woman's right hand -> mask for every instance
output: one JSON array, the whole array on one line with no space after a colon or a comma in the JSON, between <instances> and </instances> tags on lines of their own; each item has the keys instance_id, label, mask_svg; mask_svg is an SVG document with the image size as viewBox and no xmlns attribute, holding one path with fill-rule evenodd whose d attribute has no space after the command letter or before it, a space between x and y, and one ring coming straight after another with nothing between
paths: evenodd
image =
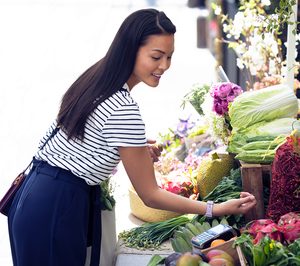
<instances>
[{"instance_id":1,"label":"woman's right hand","mask_svg":"<svg viewBox=\"0 0 300 266\"><path fill-rule=\"evenodd\" d=\"M244 214L246 213L256 205L256 201L255 197L251 194L247 192L241 192L240 197L239 199L232 199L222 203L214 205L213 214L216 216L220 216L232 214Z\"/></svg>"}]
</instances>

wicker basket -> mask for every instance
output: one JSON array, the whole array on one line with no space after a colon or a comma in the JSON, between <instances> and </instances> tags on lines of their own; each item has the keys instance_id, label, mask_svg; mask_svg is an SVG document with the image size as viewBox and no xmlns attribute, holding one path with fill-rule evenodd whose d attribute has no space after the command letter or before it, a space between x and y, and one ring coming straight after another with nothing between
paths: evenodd
<instances>
[{"instance_id":1,"label":"wicker basket","mask_svg":"<svg viewBox=\"0 0 300 266\"><path fill-rule=\"evenodd\" d=\"M173 212L156 209L148 207L144 204L134 189L134 188L130 187L129 190L129 196L131 213L138 218L146 222L158 222L167 220L182 215L179 213Z\"/></svg>"}]
</instances>

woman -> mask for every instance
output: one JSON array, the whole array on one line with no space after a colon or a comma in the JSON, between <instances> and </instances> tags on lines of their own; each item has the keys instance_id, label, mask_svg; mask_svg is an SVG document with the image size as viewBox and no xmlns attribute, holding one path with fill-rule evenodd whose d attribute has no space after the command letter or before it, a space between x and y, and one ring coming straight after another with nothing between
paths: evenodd
<instances>
[{"instance_id":1,"label":"woman","mask_svg":"<svg viewBox=\"0 0 300 266\"><path fill-rule=\"evenodd\" d=\"M50 129L41 142L40 149L35 155L34 166L22 188L15 199L9 214L9 228L14 266L84 265L86 256L86 246L90 244L89 231L92 227L92 265L99 265L99 256L95 247L99 247L98 231L101 227L97 218L100 207L90 203L90 195L95 193L96 204L99 196L98 184L109 177L121 159L130 180L139 196L147 206L177 212L220 216L226 214L234 214L245 213L255 205L255 197L243 191L240 199L233 199L221 204L207 203L188 199L160 189L156 182L152 161L157 159L159 151L155 146L149 149L145 134L145 128L137 103L130 97L130 92L138 83L143 82L152 87L158 86L161 77L170 66L174 48L174 36L176 28L165 14L154 9L143 9L133 13L125 19L115 37L106 55L82 74L67 91L63 97L58 115Z\"/></svg>"}]
</instances>

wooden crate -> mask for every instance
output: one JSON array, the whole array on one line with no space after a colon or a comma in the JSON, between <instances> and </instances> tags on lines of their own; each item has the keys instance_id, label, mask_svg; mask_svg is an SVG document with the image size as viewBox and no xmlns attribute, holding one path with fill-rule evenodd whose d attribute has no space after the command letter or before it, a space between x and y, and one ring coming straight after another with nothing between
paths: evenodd
<instances>
[{"instance_id":1,"label":"wooden crate","mask_svg":"<svg viewBox=\"0 0 300 266\"><path fill-rule=\"evenodd\" d=\"M264 218L265 214L264 198L263 191L263 178L264 174L268 174L271 179L271 165L255 164L249 164L241 162L241 171L243 190L248 192L252 194L256 197L257 202L256 206L245 215L246 221L250 221Z\"/></svg>"},{"instance_id":2,"label":"wooden crate","mask_svg":"<svg viewBox=\"0 0 300 266\"><path fill-rule=\"evenodd\" d=\"M226 252L230 255L231 255L234 261L234 265L237 266L247 266L248 264L239 246L233 247L233 244L236 238L232 238L234 239L229 240L222 244L215 247L213 247L201 250L202 253L207 254L209 250L216 249L220 249Z\"/></svg>"}]
</instances>

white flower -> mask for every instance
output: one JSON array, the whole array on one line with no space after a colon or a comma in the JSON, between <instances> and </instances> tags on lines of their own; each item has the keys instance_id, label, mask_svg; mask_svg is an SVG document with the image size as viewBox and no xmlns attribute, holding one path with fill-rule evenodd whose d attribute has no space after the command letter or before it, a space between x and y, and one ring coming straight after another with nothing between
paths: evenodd
<instances>
[{"instance_id":1,"label":"white flower","mask_svg":"<svg viewBox=\"0 0 300 266\"><path fill-rule=\"evenodd\" d=\"M216 14L214 15L218 15L217 16L221 14L222 11L220 6L217 6L214 12Z\"/></svg>"},{"instance_id":2,"label":"white flower","mask_svg":"<svg viewBox=\"0 0 300 266\"><path fill-rule=\"evenodd\" d=\"M250 29L257 19L256 13L255 15L254 13L247 11L249 10L245 10L244 15L245 16L244 23L243 27L246 29Z\"/></svg>"},{"instance_id":3,"label":"white flower","mask_svg":"<svg viewBox=\"0 0 300 266\"><path fill-rule=\"evenodd\" d=\"M225 33L229 32L231 28L228 24L224 23L223 26L223 30Z\"/></svg>"},{"instance_id":4,"label":"white flower","mask_svg":"<svg viewBox=\"0 0 300 266\"><path fill-rule=\"evenodd\" d=\"M268 24L266 20L265 16L261 15L255 15L255 18L253 22L253 26L257 27L258 28L262 26L264 28L265 28L269 25Z\"/></svg>"},{"instance_id":5,"label":"white flower","mask_svg":"<svg viewBox=\"0 0 300 266\"><path fill-rule=\"evenodd\" d=\"M239 58L236 59L236 60L238 68L243 69L244 69L244 65L242 60Z\"/></svg>"},{"instance_id":6,"label":"white flower","mask_svg":"<svg viewBox=\"0 0 300 266\"><path fill-rule=\"evenodd\" d=\"M245 43L241 43L235 47L235 51L238 55L239 56L240 56L246 52L247 48Z\"/></svg>"},{"instance_id":7,"label":"white flower","mask_svg":"<svg viewBox=\"0 0 300 266\"><path fill-rule=\"evenodd\" d=\"M261 0L262 5L266 6L270 6L271 4L270 0Z\"/></svg>"},{"instance_id":8,"label":"white flower","mask_svg":"<svg viewBox=\"0 0 300 266\"><path fill-rule=\"evenodd\" d=\"M270 15L270 19L274 21L278 20L278 16L279 18L278 14L270 14L269 17Z\"/></svg>"},{"instance_id":9,"label":"white flower","mask_svg":"<svg viewBox=\"0 0 300 266\"><path fill-rule=\"evenodd\" d=\"M257 46L249 46L249 48L245 55L246 56L252 61L252 64L249 64L249 67L251 75L255 76L264 66L265 64L264 59L265 58L261 56L260 48L259 50Z\"/></svg>"},{"instance_id":10,"label":"white flower","mask_svg":"<svg viewBox=\"0 0 300 266\"><path fill-rule=\"evenodd\" d=\"M288 47L288 43L286 42L284 42L284 45L287 49ZM297 56L297 50L296 48L295 55L295 59ZM291 48L290 46L289 50Z\"/></svg>"},{"instance_id":11,"label":"white flower","mask_svg":"<svg viewBox=\"0 0 300 266\"><path fill-rule=\"evenodd\" d=\"M239 39L241 34L243 30L244 20L245 22L244 14L241 12L237 12L234 18L232 27L231 32L235 39Z\"/></svg>"},{"instance_id":12,"label":"white flower","mask_svg":"<svg viewBox=\"0 0 300 266\"><path fill-rule=\"evenodd\" d=\"M270 60L269 63L269 74L274 75L277 73L276 66L276 62L274 60Z\"/></svg>"}]
</instances>

